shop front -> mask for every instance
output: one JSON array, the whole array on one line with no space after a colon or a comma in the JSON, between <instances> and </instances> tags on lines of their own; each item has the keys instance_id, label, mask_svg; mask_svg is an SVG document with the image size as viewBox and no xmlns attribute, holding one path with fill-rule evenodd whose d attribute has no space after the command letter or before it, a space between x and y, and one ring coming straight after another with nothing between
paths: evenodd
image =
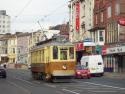
<instances>
[{"instance_id":1,"label":"shop front","mask_svg":"<svg viewBox=\"0 0 125 94\"><path fill-rule=\"evenodd\" d=\"M106 73L107 72L119 72L120 73L125 72L125 46L120 46L116 47L111 47L104 49L106 51L101 50L105 53L103 53L103 57L105 68L104 67Z\"/></svg>"}]
</instances>

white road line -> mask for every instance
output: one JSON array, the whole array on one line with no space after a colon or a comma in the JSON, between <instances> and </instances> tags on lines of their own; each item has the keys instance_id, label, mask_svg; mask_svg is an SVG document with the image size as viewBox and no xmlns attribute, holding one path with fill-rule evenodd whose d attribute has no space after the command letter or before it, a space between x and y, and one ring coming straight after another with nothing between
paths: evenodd
<instances>
[{"instance_id":1,"label":"white road line","mask_svg":"<svg viewBox=\"0 0 125 94\"><path fill-rule=\"evenodd\" d=\"M92 91L90 92L101 93L101 92L104 93L109 93L118 92L116 91ZM89 89L89 91L90 91L90 90Z\"/></svg>"},{"instance_id":2,"label":"white road line","mask_svg":"<svg viewBox=\"0 0 125 94\"><path fill-rule=\"evenodd\" d=\"M56 86L55 85L45 84L44 85L54 88L56 88Z\"/></svg>"},{"instance_id":3,"label":"white road line","mask_svg":"<svg viewBox=\"0 0 125 94\"><path fill-rule=\"evenodd\" d=\"M89 82L83 82L85 83L95 85L107 87L114 88L122 90L125 90L125 88L118 87L107 85L98 84Z\"/></svg>"},{"instance_id":4,"label":"white road line","mask_svg":"<svg viewBox=\"0 0 125 94\"><path fill-rule=\"evenodd\" d=\"M38 84L34 84L28 81L18 78L13 78L24 82L25 82L33 86L36 85Z\"/></svg>"},{"instance_id":5,"label":"white road line","mask_svg":"<svg viewBox=\"0 0 125 94\"><path fill-rule=\"evenodd\" d=\"M27 93L25 94L30 94L32 93L28 90L20 86L13 82L7 81L8 83L24 91L25 92Z\"/></svg>"},{"instance_id":6,"label":"white road line","mask_svg":"<svg viewBox=\"0 0 125 94\"><path fill-rule=\"evenodd\" d=\"M81 94L67 89L63 89L61 90L65 91L76 94Z\"/></svg>"}]
</instances>

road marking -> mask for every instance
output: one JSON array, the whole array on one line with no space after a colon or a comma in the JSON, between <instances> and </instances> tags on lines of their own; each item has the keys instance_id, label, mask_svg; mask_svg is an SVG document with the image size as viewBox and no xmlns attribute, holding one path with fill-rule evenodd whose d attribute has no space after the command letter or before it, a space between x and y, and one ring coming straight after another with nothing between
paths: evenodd
<instances>
[{"instance_id":1,"label":"road marking","mask_svg":"<svg viewBox=\"0 0 125 94\"><path fill-rule=\"evenodd\" d=\"M43 84L45 85L53 88L57 88L56 87L55 85L48 84Z\"/></svg>"},{"instance_id":2,"label":"road marking","mask_svg":"<svg viewBox=\"0 0 125 94\"><path fill-rule=\"evenodd\" d=\"M74 82L78 82L90 84L98 86L101 86L113 88L123 90L125 90L125 88L112 86L110 85L106 85L100 84L89 82L76 81Z\"/></svg>"},{"instance_id":3,"label":"road marking","mask_svg":"<svg viewBox=\"0 0 125 94\"><path fill-rule=\"evenodd\" d=\"M25 92L27 93L25 94L31 94L31 92L29 90L22 87L13 82L7 81L8 83L24 91Z\"/></svg>"},{"instance_id":4,"label":"road marking","mask_svg":"<svg viewBox=\"0 0 125 94\"><path fill-rule=\"evenodd\" d=\"M36 84L34 84L28 81L18 78L13 78L21 81L22 81L34 86L34 85L38 85Z\"/></svg>"},{"instance_id":5,"label":"road marking","mask_svg":"<svg viewBox=\"0 0 125 94\"><path fill-rule=\"evenodd\" d=\"M63 89L61 90L65 91L76 94L81 94L67 89Z\"/></svg>"},{"instance_id":6,"label":"road marking","mask_svg":"<svg viewBox=\"0 0 125 94\"><path fill-rule=\"evenodd\" d=\"M103 93L109 93L118 92L116 91L94 91L88 90L92 92L98 93L102 92Z\"/></svg>"},{"instance_id":7,"label":"road marking","mask_svg":"<svg viewBox=\"0 0 125 94\"><path fill-rule=\"evenodd\" d=\"M85 83L95 85L107 87L114 88L122 90L125 90L125 88L118 87L107 85L98 84L89 82L83 82Z\"/></svg>"}]
</instances>

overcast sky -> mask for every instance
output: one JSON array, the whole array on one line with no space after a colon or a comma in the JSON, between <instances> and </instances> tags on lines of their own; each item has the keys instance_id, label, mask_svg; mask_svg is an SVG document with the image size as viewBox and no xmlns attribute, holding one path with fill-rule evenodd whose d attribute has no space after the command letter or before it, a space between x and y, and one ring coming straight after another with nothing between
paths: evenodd
<instances>
[{"instance_id":1,"label":"overcast sky","mask_svg":"<svg viewBox=\"0 0 125 94\"><path fill-rule=\"evenodd\" d=\"M12 32L19 31L23 31L25 32L33 30L40 29L40 27L38 23L37 22L39 21L42 27L46 28L47 27L50 25L54 25L66 22L67 21L68 21L68 3L69 0L0 0L0 10L5 10L7 11L7 15L11 16L11 30Z\"/></svg>"}]
</instances>

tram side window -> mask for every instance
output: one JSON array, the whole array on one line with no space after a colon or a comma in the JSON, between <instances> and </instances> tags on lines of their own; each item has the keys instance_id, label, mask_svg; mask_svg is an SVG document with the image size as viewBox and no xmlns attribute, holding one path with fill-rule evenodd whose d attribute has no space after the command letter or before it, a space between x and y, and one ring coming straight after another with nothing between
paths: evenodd
<instances>
[{"instance_id":1,"label":"tram side window","mask_svg":"<svg viewBox=\"0 0 125 94\"><path fill-rule=\"evenodd\" d=\"M55 46L53 48L53 59L58 59L58 48L59 47Z\"/></svg>"},{"instance_id":2,"label":"tram side window","mask_svg":"<svg viewBox=\"0 0 125 94\"><path fill-rule=\"evenodd\" d=\"M70 59L74 59L74 49L75 48L71 47L69 49L69 55Z\"/></svg>"},{"instance_id":3,"label":"tram side window","mask_svg":"<svg viewBox=\"0 0 125 94\"><path fill-rule=\"evenodd\" d=\"M63 60L67 60L67 50L61 50L60 48L60 59Z\"/></svg>"}]
</instances>

